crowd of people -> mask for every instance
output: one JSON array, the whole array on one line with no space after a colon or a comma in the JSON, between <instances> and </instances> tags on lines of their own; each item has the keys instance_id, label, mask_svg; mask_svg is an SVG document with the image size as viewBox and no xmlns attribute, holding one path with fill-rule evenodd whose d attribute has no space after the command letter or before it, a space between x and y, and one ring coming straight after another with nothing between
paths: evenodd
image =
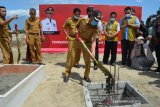
<instances>
[{"instance_id":1,"label":"crowd of people","mask_svg":"<svg viewBox=\"0 0 160 107\"><path fill-rule=\"evenodd\" d=\"M91 81L89 77L90 70L91 64L90 55L86 50L87 47L91 52L98 62L98 43L101 36L102 31L104 31L105 37L105 43L103 61L101 61L105 64L109 64L114 66L116 64L117 52L118 35L121 30L121 36L122 58L122 65L128 66L136 69L146 71L150 69L155 61L152 52L155 51L158 64L158 66L155 72L160 72L160 10L157 11L157 15L153 15L148 18L145 25L143 21L139 20L137 16L135 15L136 11L130 7L126 7L124 10L125 17L124 15L119 22L117 19L117 13L113 11L110 13L110 17L108 21L107 20L103 26L102 21L102 13L98 10L97 10L92 7L88 7L86 10L86 17L80 17L81 13L81 8L73 8L73 16L69 17L65 22L63 26L63 30L67 38L68 42L68 50L66 64L65 74L64 78L64 82L68 82L71 72L72 67L76 67L79 68L79 62L81 53L82 51L85 64L84 80L89 82ZM30 16L25 23L25 27L27 48L29 53L26 54L31 58L28 60L34 64L42 64L41 46L41 42L45 40L45 37L43 36L42 25L39 18L36 15L36 9L31 8L29 12ZM3 64L13 64L13 56L10 44L11 41L10 34L15 33L19 32L12 32L9 28L9 23L13 20L18 18L18 16L14 16L9 19L5 19L6 13L6 9L4 6L0 6L0 47L2 51L3 55ZM50 14L50 12L53 13L52 8L48 9L50 10L46 10L46 13ZM85 48L77 38L81 38L82 42L87 46ZM94 63L94 70L98 69L96 63ZM111 61L108 60L111 53Z\"/></svg>"},{"instance_id":2,"label":"crowd of people","mask_svg":"<svg viewBox=\"0 0 160 107\"><path fill-rule=\"evenodd\" d=\"M110 14L110 18L103 26L101 18L103 16L99 10L94 10L93 7L88 7L87 10L87 16L83 18L80 18L80 14L81 12L79 8L78 9L78 16L75 11L76 9L73 12L73 17L69 18L65 23L63 29L68 38L69 44L68 46L69 48L67 59L67 64L66 71L64 79L64 82L68 82L69 77L71 72L71 68L74 66L79 68L78 63L78 62L80 58L80 53L82 49L84 57L85 63L85 68L84 79L88 82L90 82L89 76L90 68L90 57L88 60L88 57L84 48L81 44L77 45L79 43L77 39L76 38L76 33L78 33L84 42L91 51L94 56L98 61L98 47L99 35L100 37L103 29L105 36L105 43L103 61L101 61L105 64L109 64L114 66L116 61L117 55L117 51L118 35L121 30L121 35L122 59L122 63L120 64L125 65L134 68L138 70L147 71L151 68L155 61L155 59L152 53L155 49L158 65L158 66L155 72L160 72L159 65L160 61L158 57L159 57L159 43L158 36L160 36L157 29L159 29L160 30L159 24L160 10L157 11L157 14L155 18L156 22L152 19L151 21L146 20L149 24L148 28L141 19L140 21L137 16L135 16L136 11L132 8L127 6L124 10L125 16L121 18L120 22L116 20L117 14L116 12L111 12ZM95 63L94 66L94 70L98 69ZM91 33L92 29L99 31ZM111 60L109 61L108 62L109 58L110 54L111 54ZM69 32L67 34L67 28ZM81 45L83 47L78 47ZM74 26L74 28L72 27L70 26Z\"/></svg>"}]
</instances>

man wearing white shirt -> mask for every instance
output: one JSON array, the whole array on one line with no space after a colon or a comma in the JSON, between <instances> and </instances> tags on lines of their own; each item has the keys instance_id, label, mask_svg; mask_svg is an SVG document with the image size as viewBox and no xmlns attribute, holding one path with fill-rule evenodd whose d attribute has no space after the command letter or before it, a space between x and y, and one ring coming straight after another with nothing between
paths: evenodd
<instances>
[{"instance_id":1,"label":"man wearing white shirt","mask_svg":"<svg viewBox=\"0 0 160 107\"><path fill-rule=\"evenodd\" d=\"M52 18L54 10L52 7L48 7L45 12L46 12L47 18L46 18L41 21L42 25L42 28L43 32L46 31L57 31L57 25L55 20L53 19Z\"/></svg>"},{"instance_id":2,"label":"man wearing white shirt","mask_svg":"<svg viewBox=\"0 0 160 107\"><path fill-rule=\"evenodd\" d=\"M95 43L94 41L92 45L93 49L92 47L92 52L98 62L99 58L99 38L101 35L103 28L102 23L100 19L97 25L99 31L99 35L98 33ZM94 62L94 70L97 70L98 68L96 64L96 62ZM101 15L100 18L101 19Z\"/></svg>"}]
</instances>

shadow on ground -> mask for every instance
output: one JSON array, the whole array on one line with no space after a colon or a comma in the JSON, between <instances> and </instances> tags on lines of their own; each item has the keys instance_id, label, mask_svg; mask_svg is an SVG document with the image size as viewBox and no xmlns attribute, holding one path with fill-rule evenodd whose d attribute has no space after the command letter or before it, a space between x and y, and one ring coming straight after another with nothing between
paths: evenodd
<instances>
[{"instance_id":1,"label":"shadow on ground","mask_svg":"<svg viewBox=\"0 0 160 107\"><path fill-rule=\"evenodd\" d=\"M53 65L56 65L63 67L66 67L66 63L62 62L64 63L57 63Z\"/></svg>"},{"instance_id":2,"label":"shadow on ground","mask_svg":"<svg viewBox=\"0 0 160 107\"><path fill-rule=\"evenodd\" d=\"M64 63L57 63L53 65L56 65L63 67L66 67L66 63L62 62ZM85 65L83 64L79 64L79 68L85 68ZM77 68L77 67L76 66L76 68Z\"/></svg>"},{"instance_id":3,"label":"shadow on ground","mask_svg":"<svg viewBox=\"0 0 160 107\"><path fill-rule=\"evenodd\" d=\"M158 86L160 89L160 74L158 74L152 71L145 71L144 72L140 72L137 74L141 75L145 75L148 76L152 78L156 78L158 80L148 82L148 84L155 84L157 88Z\"/></svg>"},{"instance_id":4,"label":"shadow on ground","mask_svg":"<svg viewBox=\"0 0 160 107\"><path fill-rule=\"evenodd\" d=\"M72 82L75 82L81 85L83 85L83 78L79 75L79 73L73 72L70 74L70 77L68 81L72 81ZM62 73L62 78L64 78L65 74L64 73ZM77 81L77 80L79 80ZM80 81L78 82L78 81Z\"/></svg>"}]
</instances>

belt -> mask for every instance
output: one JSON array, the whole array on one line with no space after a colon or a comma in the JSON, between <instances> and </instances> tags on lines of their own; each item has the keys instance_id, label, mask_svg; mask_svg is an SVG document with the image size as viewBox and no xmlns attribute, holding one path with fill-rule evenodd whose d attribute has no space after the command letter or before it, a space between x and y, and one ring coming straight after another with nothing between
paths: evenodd
<instances>
[{"instance_id":1,"label":"belt","mask_svg":"<svg viewBox=\"0 0 160 107\"><path fill-rule=\"evenodd\" d=\"M39 35L39 33L28 33L31 35Z\"/></svg>"}]
</instances>

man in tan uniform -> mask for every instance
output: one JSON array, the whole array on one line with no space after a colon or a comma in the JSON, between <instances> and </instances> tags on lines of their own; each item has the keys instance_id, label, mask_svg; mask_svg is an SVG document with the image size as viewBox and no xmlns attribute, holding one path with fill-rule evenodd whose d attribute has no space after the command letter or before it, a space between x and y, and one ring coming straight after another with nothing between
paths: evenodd
<instances>
[{"instance_id":1,"label":"man in tan uniform","mask_svg":"<svg viewBox=\"0 0 160 107\"><path fill-rule=\"evenodd\" d=\"M39 18L36 17L36 9L32 8L30 10L30 18L26 20L25 26L24 30L25 28L26 36L26 40L29 45L30 50L31 54L32 63L37 64L42 64L42 60L41 49L41 40L45 39L44 38L42 30L41 31L42 26L40 22Z\"/></svg>"},{"instance_id":2,"label":"man in tan uniform","mask_svg":"<svg viewBox=\"0 0 160 107\"><path fill-rule=\"evenodd\" d=\"M63 26L63 30L67 37L68 41L68 51L66 64L67 64L66 68L65 72L66 70L66 74L68 78L71 72L71 69L77 61L79 61L78 57L75 56L81 52L80 48L79 50L78 48L76 51L73 49L75 44L77 41L75 36L76 28L76 23L81 19L79 19L81 11L79 8L75 8L73 11L73 15L72 17L67 19ZM64 82L67 82L68 81L67 77L65 80L64 78Z\"/></svg>"},{"instance_id":3,"label":"man in tan uniform","mask_svg":"<svg viewBox=\"0 0 160 107\"><path fill-rule=\"evenodd\" d=\"M15 63L13 61L13 56L10 44L11 40L10 35L12 33L9 28L9 23L13 20L18 18L18 16L14 16L9 19L6 20L5 18L6 14L6 8L4 6L0 6L0 47L2 51L3 55L3 64L11 64Z\"/></svg>"},{"instance_id":4,"label":"man in tan uniform","mask_svg":"<svg viewBox=\"0 0 160 107\"><path fill-rule=\"evenodd\" d=\"M98 15L101 15L96 11L94 11L92 17L88 18L83 18L78 21L76 25L77 29L78 29L78 33L81 38L88 48L91 49L92 41L93 41L97 38L96 36L98 32L98 28L97 25L99 20L97 19ZM87 82L90 82L89 74L90 72L90 66L91 62L90 60L90 56L81 43L76 39L74 44L73 46L74 52L78 52L76 51L80 49L82 50L84 59L85 65L84 80ZM64 82L68 82L69 77L70 75L70 71L66 71L65 73ZM74 56L70 57L74 59Z\"/></svg>"}]
</instances>

